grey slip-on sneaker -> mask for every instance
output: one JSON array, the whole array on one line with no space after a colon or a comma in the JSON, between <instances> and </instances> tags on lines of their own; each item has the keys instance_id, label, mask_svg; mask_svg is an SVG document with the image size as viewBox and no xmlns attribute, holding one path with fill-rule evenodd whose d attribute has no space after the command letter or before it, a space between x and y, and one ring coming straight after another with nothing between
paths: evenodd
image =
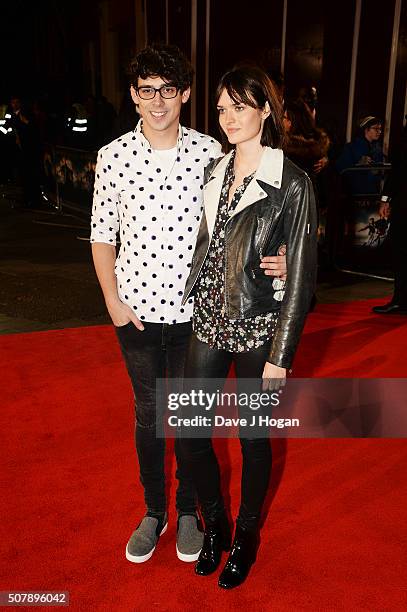
<instances>
[{"instance_id":1,"label":"grey slip-on sneaker","mask_svg":"<svg viewBox=\"0 0 407 612\"><path fill-rule=\"evenodd\" d=\"M167 519L167 515L165 515L164 520L160 521L154 517L146 515L133 533L128 542L126 548L126 557L130 562L137 563L142 563L150 559L156 547L156 545L161 535L166 531L168 524Z\"/></svg>"},{"instance_id":2,"label":"grey slip-on sneaker","mask_svg":"<svg viewBox=\"0 0 407 612\"><path fill-rule=\"evenodd\" d=\"M197 560L203 544L203 531L200 519L197 515L184 514L178 517L176 550L177 556L181 561L188 562L192 562Z\"/></svg>"}]
</instances>

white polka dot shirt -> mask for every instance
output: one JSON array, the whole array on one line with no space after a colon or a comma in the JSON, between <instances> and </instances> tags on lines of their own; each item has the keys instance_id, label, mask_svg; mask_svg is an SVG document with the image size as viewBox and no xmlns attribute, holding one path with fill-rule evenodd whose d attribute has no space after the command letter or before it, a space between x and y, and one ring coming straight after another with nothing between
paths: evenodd
<instances>
[{"instance_id":1,"label":"white polka dot shirt","mask_svg":"<svg viewBox=\"0 0 407 612\"><path fill-rule=\"evenodd\" d=\"M202 197L204 167L213 159L221 156L221 147L217 141L192 129L180 126L175 160L167 176L161 165L160 159L142 133L141 120L135 130L124 135L99 150L96 170L91 228L91 241L116 245L116 235L119 231L121 244L115 267L119 297L126 304L131 307L141 321L161 323L179 323L188 321L192 319L193 299L182 307L181 302L191 263L203 208Z\"/></svg>"}]
</instances>

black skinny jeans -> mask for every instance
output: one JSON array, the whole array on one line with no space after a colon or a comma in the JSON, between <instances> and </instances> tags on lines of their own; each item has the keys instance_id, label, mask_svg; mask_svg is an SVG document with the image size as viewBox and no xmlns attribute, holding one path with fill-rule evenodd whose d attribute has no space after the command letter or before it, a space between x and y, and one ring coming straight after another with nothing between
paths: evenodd
<instances>
[{"instance_id":1,"label":"black skinny jeans","mask_svg":"<svg viewBox=\"0 0 407 612\"><path fill-rule=\"evenodd\" d=\"M156 397L156 378L182 379L184 375L185 357L191 334L191 323L166 324L152 323L144 323L144 331L139 331L131 322L126 325L115 329L134 391L136 420L135 441L140 469L140 479L144 488L145 500L148 511L155 513L162 513L166 511L165 474L164 470L165 448L165 440L161 431L161 437L157 435L157 430L163 426L162 419L166 409L165 405L157 406ZM196 491L191 477L185 466L180 449L180 440L175 438L175 452L177 463L176 476L179 482L176 495L176 505L179 513L193 513L196 509Z\"/></svg>"},{"instance_id":2,"label":"black skinny jeans","mask_svg":"<svg viewBox=\"0 0 407 612\"><path fill-rule=\"evenodd\" d=\"M236 378L252 378L261 379L265 363L269 354L270 341L257 349L242 353L233 353L223 350L214 349L202 342L193 333L188 351L185 369L185 379L194 379L194 388L205 389L208 385L207 380L212 378L223 379L227 376L231 363L235 363ZM253 531L258 528L262 508L269 484L272 460L270 438L257 438L253 439L240 437L241 450L243 459L241 483L241 502L237 522L240 526ZM215 521L224 508L221 492L219 465L213 447L211 438L193 438L183 437L181 441L182 450L195 484L204 520L207 526Z\"/></svg>"}]
</instances>

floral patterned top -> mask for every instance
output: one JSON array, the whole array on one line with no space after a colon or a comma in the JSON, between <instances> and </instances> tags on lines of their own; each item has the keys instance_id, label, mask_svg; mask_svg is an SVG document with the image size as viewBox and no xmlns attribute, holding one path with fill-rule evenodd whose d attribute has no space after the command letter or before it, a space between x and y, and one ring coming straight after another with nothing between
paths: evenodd
<instances>
[{"instance_id":1,"label":"floral patterned top","mask_svg":"<svg viewBox=\"0 0 407 612\"><path fill-rule=\"evenodd\" d=\"M254 173L244 179L243 184L237 188L229 206L228 199L229 189L234 180L234 152L227 166L222 187L216 220L208 254L198 279L196 289L194 301L193 329L199 340L208 344L213 348L235 352L244 352L256 349L272 338L278 319L278 313L270 313L240 320L229 319L225 312L224 304L225 300L224 285L225 224L229 217L229 213L235 209L246 188L254 177Z\"/></svg>"}]
</instances>

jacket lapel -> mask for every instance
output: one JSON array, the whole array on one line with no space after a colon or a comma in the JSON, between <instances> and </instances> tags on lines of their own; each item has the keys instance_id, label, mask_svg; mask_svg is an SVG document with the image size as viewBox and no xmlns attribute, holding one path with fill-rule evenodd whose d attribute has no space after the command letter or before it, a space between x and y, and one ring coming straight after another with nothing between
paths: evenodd
<instances>
[{"instance_id":1,"label":"jacket lapel","mask_svg":"<svg viewBox=\"0 0 407 612\"><path fill-rule=\"evenodd\" d=\"M264 198L267 194L265 192L260 186L254 177L250 182L239 201L238 204L230 216L230 218L236 215L249 206L260 199Z\"/></svg>"},{"instance_id":2,"label":"jacket lapel","mask_svg":"<svg viewBox=\"0 0 407 612\"><path fill-rule=\"evenodd\" d=\"M253 179L249 184L243 194L238 204L230 217L233 217L252 204L268 196L268 193L261 187L259 180L280 190L282 178L284 155L281 149L274 149L267 147L264 151L258 168Z\"/></svg>"},{"instance_id":3,"label":"jacket lapel","mask_svg":"<svg viewBox=\"0 0 407 612\"><path fill-rule=\"evenodd\" d=\"M264 182L279 190L281 186L284 157L282 150L267 147L264 151L259 167L253 179L249 184L243 194L237 206L230 216L230 219L252 204L268 196L257 180ZM208 181L204 187L204 207L209 236L211 239L215 223L221 191L226 170L228 164L232 153L230 152L218 163Z\"/></svg>"}]
</instances>

